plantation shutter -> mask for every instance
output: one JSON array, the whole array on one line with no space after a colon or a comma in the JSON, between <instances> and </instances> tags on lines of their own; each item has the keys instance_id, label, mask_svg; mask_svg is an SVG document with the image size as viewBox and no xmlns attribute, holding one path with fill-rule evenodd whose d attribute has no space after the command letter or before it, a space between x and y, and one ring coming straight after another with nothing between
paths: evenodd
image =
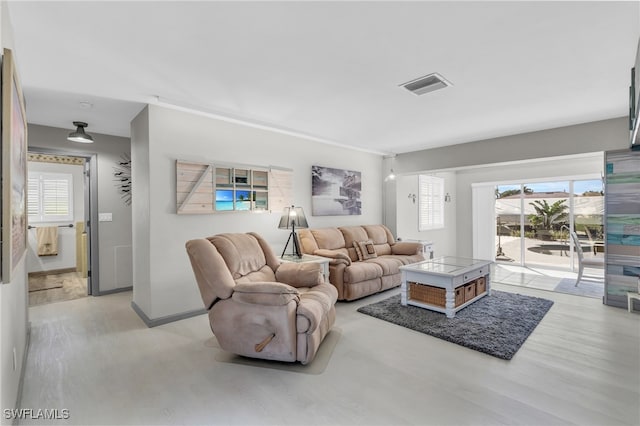
<instances>
[{"instance_id":1,"label":"plantation shutter","mask_svg":"<svg viewBox=\"0 0 640 426\"><path fill-rule=\"evenodd\" d=\"M30 172L28 180L28 213L30 222L50 222L69 221L73 220L72 201L73 203L72 190L72 182L73 178L72 174L62 173L52 173Z\"/></svg>"},{"instance_id":2,"label":"plantation shutter","mask_svg":"<svg viewBox=\"0 0 640 426\"><path fill-rule=\"evenodd\" d=\"M49 178L43 177L42 182L42 190L43 212L45 217L56 216L69 216L69 200L70 196L69 191L69 180L61 178Z\"/></svg>"},{"instance_id":3,"label":"plantation shutter","mask_svg":"<svg viewBox=\"0 0 640 426\"><path fill-rule=\"evenodd\" d=\"M40 192L39 187L39 181L38 177L34 177L30 172L28 180L27 195L27 210L29 219L35 219L37 220L40 209L40 201L39 196Z\"/></svg>"},{"instance_id":4,"label":"plantation shutter","mask_svg":"<svg viewBox=\"0 0 640 426\"><path fill-rule=\"evenodd\" d=\"M424 175L419 175L419 231L430 230L444 228L444 179L439 177Z\"/></svg>"}]
</instances>

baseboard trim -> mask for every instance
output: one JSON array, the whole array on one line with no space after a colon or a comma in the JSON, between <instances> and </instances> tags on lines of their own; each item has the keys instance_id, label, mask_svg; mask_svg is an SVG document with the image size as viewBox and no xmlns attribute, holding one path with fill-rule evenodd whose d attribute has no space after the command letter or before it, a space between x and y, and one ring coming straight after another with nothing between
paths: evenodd
<instances>
[{"instance_id":1,"label":"baseboard trim","mask_svg":"<svg viewBox=\"0 0 640 426\"><path fill-rule=\"evenodd\" d=\"M77 268L73 267L74 268L66 268L50 270L29 272L28 275L30 277L48 275L60 274L77 272Z\"/></svg>"},{"instance_id":2,"label":"baseboard trim","mask_svg":"<svg viewBox=\"0 0 640 426\"><path fill-rule=\"evenodd\" d=\"M624 296L614 295L608 295L608 297L604 298L603 299L603 303L606 305L619 308L627 309L627 298L626 293Z\"/></svg>"},{"instance_id":3,"label":"baseboard trim","mask_svg":"<svg viewBox=\"0 0 640 426\"><path fill-rule=\"evenodd\" d=\"M113 289L102 291L98 291L98 293L92 295L96 296L102 296L117 293L129 291L132 291L133 287L129 286L130 287L126 287Z\"/></svg>"},{"instance_id":4,"label":"baseboard trim","mask_svg":"<svg viewBox=\"0 0 640 426\"><path fill-rule=\"evenodd\" d=\"M196 316L201 315L207 312L205 308L201 309L178 314L171 315L154 319L150 319L134 301L131 301L131 307L149 328L152 328L161 325L185 319Z\"/></svg>"}]
</instances>

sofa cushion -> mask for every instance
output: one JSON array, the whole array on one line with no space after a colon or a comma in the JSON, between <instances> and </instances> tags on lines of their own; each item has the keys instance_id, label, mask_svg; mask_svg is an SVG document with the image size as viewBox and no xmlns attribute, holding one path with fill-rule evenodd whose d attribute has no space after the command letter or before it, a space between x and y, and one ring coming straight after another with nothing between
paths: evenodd
<instances>
[{"instance_id":1,"label":"sofa cushion","mask_svg":"<svg viewBox=\"0 0 640 426\"><path fill-rule=\"evenodd\" d=\"M353 247L356 254L357 259L355 260L359 261L363 261L364 260L363 256L362 251L357 241L354 241L353 243Z\"/></svg>"},{"instance_id":2,"label":"sofa cushion","mask_svg":"<svg viewBox=\"0 0 640 426\"><path fill-rule=\"evenodd\" d=\"M303 263L295 263L283 263L277 268L275 276L277 281L296 287L311 287L320 284L324 282L324 278L322 274L322 268L320 264L311 262Z\"/></svg>"},{"instance_id":3,"label":"sofa cushion","mask_svg":"<svg viewBox=\"0 0 640 426\"><path fill-rule=\"evenodd\" d=\"M236 283L259 282L272 282L276 281L275 275L272 269L268 265L264 265L263 267L256 271L251 272L246 275L239 277L235 279Z\"/></svg>"},{"instance_id":4,"label":"sofa cushion","mask_svg":"<svg viewBox=\"0 0 640 426\"><path fill-rule=\"evenodd\" d=\"M391 245L395 243L393 236L387 227L383 225L365 225L363 227L367 234L367 238L373 241L375 245L382 244L387 244Z\"/></svg>"},{"instance_id":5,"label":"sofa cushion","mask_svg":"<svg viewBox=\"0 0 640 426\"><path fill-rule=\"evenodd\" d=\"M357 241L353 243L353 245L357 254L359 261L370 259L377 257L376 248L371 240L364 241Z\"/></svg>"},{"instance_id":6,"label":"sofa cushion","mask_svg":"<svg viewBox=\"0 0 640 426\"><path fill-rule=\"evenodd\" d=\"M345 267L344 278L344 283L356 283L362 281L378 278L383 275L383 271L381 266L377 264L373 263L363 262L357 262L346 268Z\"/></svg>"},{"instance_id":7,"label":"sofa cushion","mask_svg":"<svg viewBox=\"0 0 640 426\"><path fill-rule=\"evenodd\" d=\"M214 302L218 299L226 299L230 297L236 284L231 274L227 268L224 260L214 245L208 239L194 239L186 242L186 247L189 257L203 301L205 304L206 309L210 309Z\"/></svg>"},{"instance_id":8,"label":"sofa cushion","mask_svg":"<svg viewBox=\"0 0 640 426\"><path fill-rule=\"evenodd\" d=\"M315 251L319 249L316 241L310 229L304 228L296 231L299 238L300 248L303 253L311 254Z\"/></svg>"},{"instance_id":9,"label":"sofa cushion","mask_svg":"<svg viewBox=\"0 0 640 426\"><path fill-rule=\"evenodd\" d=\"M376 252L378 256L383 255L388 255L392 253L391 245L395 243L395 241L391 233L387 227L383 225L365 225L363 227L367 234L367 238L366 239L370 240L374 243Z\"/></svg>"},{"instance_id":10,"label":"sofa cushion","mask_svg":"<svg viewBox=\"0 0 640 426\"><path fill-rule=\"evenodd\" d=\"M405 265L424 261L425 260L422 254L418 254L414 255L393 255L393 258L398 260L399 261L400 261Z\"/></svg>"},{"instance_id":11,"label":"sofa cushion","mask_svg":"<svg viewBox=\"0 0 640 426\"><path fill-rule=\"evenodd\" d=\"M343 227L339 227L340 232L344 235L345 247L352 247L355 242L360 241L364 241L370 239L367 234L364 228L360 226L345 226Z\"/></svg>"},{"instance_id":12,"label":"sofa cushion","mask_svg":"<svg viewBox=\"0 0 640 426\"><path fill-rule=\"evenodd\" d=\"M391 255L392 253L392 249L390 245L386 243L382 244L375 244L375 250L378 256L385 255Z\"/></svg>"},{"instance_id":13,"label":"sofa cushion","mask_svg":"<svg viewBox=\"0 0 640 426\"><path fill-rule=\"evenodd\" d=\"M399 267L404 265L403 261L395 257L397 256L382 256L367 260L364 262L370 263L374 263L378 265L382 268L384 276L397 274L400 273Z\"/></svg>"},{"instance_id":14,"label":"sofa cushion","mask_svg":"<svg viewBox=\"0 0 640 426\"><path fill-rule=\"evenodd\" d=\"M220 234L215 236L208 238L216 247L218 251L223 258L234 279L237 279L252 272L259 271L262 267L266 265L266 259L263 250L255 237L247 234Z\"/></svg>"},{"instance_id":15,"label":"sofa cushion","mask_svg":"<svg viewBox=\"0 0 640 426\"><path fill-rule=\"evenodd\" d=\"M345 248L345 241L343 235L338 228L325 228L319 229L310 230L315 239L319 249L326 249L333 250L343 248Z\"/></svg>"},{"instance_id":16,"label":"sofa cushion","mask_svg":"<svg viewBox=\"0 0 640 426\"><path fill-rule=\"evenodd\" d=\"M319 256L326 257L330 259L330 264L337 264L342 263L348 266L351 264L352 260L346 249L330 250L322 249L318 249L313 252L313 255Z\"/></svg>"},{"instance_id":17,"label":"sofa cushion","mask_svg":"<svg viewBox=\"0 0 640 426\"><path fill-rule=\"evenodd\" d=\"M300 300L297 311L296 328L298 333L313 333L317 327L328 314L337 300L337 290L331 284L322 284L311 288L307 291L301 291Z\"/></svg>"},{"instance_id":18,"label":"sofa cushion","mask_svg":"<svg viewBox=\"0 0 640 426\"><path fill-rule=\"evenodd\" d=\"M416 242L406 242L396 242L392 247L392 254L397 255L414 255L419 254L423 252L423 247L422 243Z\"/></svg>"},{"instance_id":19,"label":"sofa cushion","mask_svg":"<svg viewBox=\"0 0 640 426\"><path fill-rule=\"evenodd\" d=\"M369 239L366 232L363 227L359 226L346 226L344 227L340 227L338 228L343 235L345 242L345 246L352 261L357 261L361 260L358 255L355 243L359 241L364 241Z\"/></svg>"},{"instance_id":20,"label":"sofa cushion","mask_svg":"<svg viewBox=\"0 0 640 426\"><path fill-rule=\"evenodd\" d=\"M285 284L268 282L254 282L252 283L243 283L236 285L232 297L233 300L239 303L253 304L271 306L279 306L286 305L292 301L299 302L299 292L294 288Z\"/></svg>"}]
</instances>

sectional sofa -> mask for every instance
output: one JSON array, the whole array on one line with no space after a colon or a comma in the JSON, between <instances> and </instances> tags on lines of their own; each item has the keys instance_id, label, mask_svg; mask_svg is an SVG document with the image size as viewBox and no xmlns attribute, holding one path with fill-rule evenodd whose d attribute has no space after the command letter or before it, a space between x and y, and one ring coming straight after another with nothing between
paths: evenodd
<instances>
[{"instance_id":1,"label":"sectional sofa","mask_svg":"<svg viewBox=\"0 0 640 426\"><path fill-rule=\"evenodd\" d=\"M367 225L298 230L302 253L330 258L329 269L329 281L338 289L338 300L354 300L401 285L400 266L424 260L423 247L422 243L406 242L397 242L388 228L383 225Z\"/></svg>"}]
</instances>

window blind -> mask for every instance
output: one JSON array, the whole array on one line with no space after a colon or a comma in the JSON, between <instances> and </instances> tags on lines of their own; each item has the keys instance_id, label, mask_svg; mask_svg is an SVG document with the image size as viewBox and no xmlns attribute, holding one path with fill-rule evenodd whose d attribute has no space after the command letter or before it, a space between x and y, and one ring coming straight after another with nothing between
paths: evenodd
<instances>
[{"instance_id":1,"label":"window blind","mask_svg":"<svg viewBox=\"0 0 640 426\"><path fill-rule=\"evenodd\" d=\"M444 228L444 179L438 177L426 175L419 175L419 230L422 231Z\"/></svg>"},{"instance_id":2,"label":"window blind","mask_svg":"<svg viewBox=\"0 0 640 426\"><path fill-rule=\"evenodd\" d=\"M73 190L72 186L73 178L72 174L58 173L29 172L28 181L28 206L27 208L30 222L45 222L68 221L73 220L73 209L72 205L73 199Z\"/></svg>"}]
</instances>

